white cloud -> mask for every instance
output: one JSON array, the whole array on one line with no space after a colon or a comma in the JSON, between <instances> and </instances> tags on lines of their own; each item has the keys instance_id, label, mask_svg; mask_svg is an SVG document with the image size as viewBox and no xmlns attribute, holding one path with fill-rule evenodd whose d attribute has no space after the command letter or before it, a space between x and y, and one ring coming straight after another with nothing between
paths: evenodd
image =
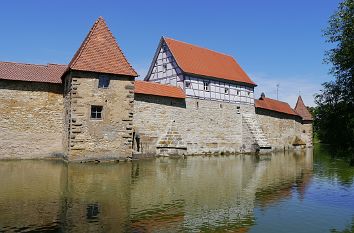
<instances>
[{"instance_id":1,"label":"white cloud","mask_svg":"<svg viewBox=\"0 0 354 233\"><path fill-rule=\"evenodd\" d=\"M298 97L300 93L304 101L305 105L310 106L315 106L314 97L315 93L318 93L321 88L321 85L324 81L315 80L312 75L304 75L283 77L279 77L271 76L267 74L263 73L254 73L250 75L250 76L254 82L258 85L255 89L255 97L258 98L263 91L267 97L275 99L277 98L277 89L276 85L279 84L278 94L279 100L284 101L290 104L290 106L294 107ZM326 80L325 76L322 80Z\"/></svg>"}]
</instances>

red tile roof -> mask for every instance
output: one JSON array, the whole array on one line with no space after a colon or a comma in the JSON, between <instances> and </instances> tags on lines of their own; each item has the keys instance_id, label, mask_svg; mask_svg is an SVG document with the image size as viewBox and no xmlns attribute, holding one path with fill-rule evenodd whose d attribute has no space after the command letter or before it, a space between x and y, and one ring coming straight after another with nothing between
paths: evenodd
<instances>
[{"instance_id":1,"label":"red tile roof","mask_svg":"<svg viewBox=\"0 0 354 233\"><path fill-rule=\"evenodd\" d=\"M158 83L142 81L135 81L135 93L138 94L142 94L159 96L177 98L186 98L186 96L184 92L181 88L173 86L160 84Z\"/></svg>"},{"instance_id":2,"label":"red tile roof","mask_svg":"<svg viewBox=\"0 0 354 233\"><path fill-rule=\"evenodd\" d=\"M25 81L35 82L54 83L61 83L61 77L67 68L67 65L52 64L44 65L27 64L23 63L5 62L0 62L0 79L10 80Z\"/></svg>"},{"instance_id":3,"label":"red tile roof","mask_svg":"<svg viewBox=\"0 0 354 233\"><path fill-rule=\"evenodd\" d=\"M299 96L294 110L301 116L303 120L310 121L314 120L313 119L313 118L310 112L309 112L302 99L301 96Z\"/></svg>"},{"instance_id":4,"label":"red tile roof","mask_svg":"<svg viewBox=\"0 0 354 233\"><path fill-rule=\"evenodd\" d=\"M87 36L74 56L69 64L69 68L75 70L88 71L121 75L138 76L136 72L129 63L117 43L114 37L107 26L106 23L101 16L94 24Z\"/></svg>"},{"instance_id":5,"label":"red tile roof","mask_svg":"<svg viewBox=\"0 0 354 233\"><path fill-rule=\"evenodd\" d=\"M236 61L233 57L217 52L204 48L193 45L183 42L168 38L163 38L177 62L178 66L186 73L210 77L249 84L255 86L256 85L248 76Z\"/></svg>"},{"instance_id":6,"label":"red tile roof","mask_svg":"<svg viewBox=\"0 0 354 233\"><path fill-rule=\"evenodd\" d=\"M260 99L255 101L255 107L272 111L274 111L287 114L292 115L298 116L298 114L292 109L288 103L272 99L271 98L261 97Z\"/></svg>"}]
</instances>

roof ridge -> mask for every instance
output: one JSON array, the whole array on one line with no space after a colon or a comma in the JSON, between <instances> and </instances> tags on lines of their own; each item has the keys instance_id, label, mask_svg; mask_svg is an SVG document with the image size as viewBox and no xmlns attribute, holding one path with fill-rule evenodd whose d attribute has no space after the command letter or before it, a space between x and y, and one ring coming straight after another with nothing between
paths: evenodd
<instances>
[{"instance_id":1,"label":"roof ridge","mask_svg":"<svg viewBox=\"0 0 354 233\"><path fill-rule=\"evenodd\" d=\"M180 87L167 84L163 84L161 83L148 81L142 80L135 80L135 82L140 82L152 84L157 85L167 86L171 87L182 88Z\"/></svg>"},{"instance_id":2,"label":"roof ridge","mask_svg":"<svg viewBox=\"0 0 354 233\"><path fill-rule=\"evenodd\" d=\"M64 66L68 66L65 64L52 63L42 64L28 63L22 62L18 62L4 61L0 61L0 63L18 64L21 65L32 65L39 66L48 67L50 65L55 65Z\"/></svg>"},{"instance_id":3,"label":"roof ridge","mask_svg":"<svg viewBox=\"0 0 354 233\"><path fill-rule=\"evenodd\" d=\"M100 16L95 22L86 36L84 40L81 44L79 48L76 53L75 53L73 58L71 62L68 64L68 68L71 68L69 67L74 66L79 59L81 55L84 50L85 47L88 43L94 30L97 26L99 21L104 20L102 16Z\"/></svg>"},{"instance_id":4,"label":"roof ridge","mask_svg":"<svg viewBox=\"0 0 354 233\"><path fill-rule=\"evenodd\" d=\"M135 72L138 78L139 75L138 74L128 60L125 54L121 48L120 47L116 38L108 26L109 25L106 25L108 30L112 36L114 40L115 43L114 44L118 49L121 53L123 57L126 61L127 63L134 72ZM104 20L102 16L100 16L99 19L102 18L100 19Z\"/></svg>"},{"instance_id":5,"label":"roof ridge","mask_svg":"<svg viewBox=\"0 0 354 233\"><path fill-rule=\"evenodd\" d=\"M185 73L220 79L231 81L253 86L257 86L256 85L242 68L233 56L213 50L174 39L166 37L162 37L162 41L166 44L169 49L174 57L179 67Z\"/></svg>"},{"instance_id":6,"label":"roof ridge","mask_svg":"<svg viewBox=\"0 0 354 233\"><path fill-rule=\"evenodd\" d=\"M174 39L174 38L167 37L163 36L163 39L168 39L173 40L177 42L183 43L189 45L202 49L203 49L219 54L230 57L231 58L235 61L234 57L232 55L221 52L204 47L197 45L182 41Z\"/></svg>"},{"instance_id":7,"label":"roof ridge","mask_svg":"<svg viewBox=\"0 0 354 233\"><path fill-rule=\"evenodd\" d=\"M272 98L266 97L262 98L264 99L268 99L272 100L283 103L288 104L290 107L289 103L285 102L286 101L277 100ZM262 99L261 97L260 100Z\"/></svg>"}]
</instances>

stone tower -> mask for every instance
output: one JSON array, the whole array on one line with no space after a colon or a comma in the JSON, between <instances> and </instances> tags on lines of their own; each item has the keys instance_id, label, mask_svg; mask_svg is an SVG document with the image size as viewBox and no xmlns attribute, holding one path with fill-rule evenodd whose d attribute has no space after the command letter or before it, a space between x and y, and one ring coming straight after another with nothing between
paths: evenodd
<instances>
[{"instance_id":1,"label":"stone tower","mask_svg":"<svg viewBox=\"0 0 354 233\"><path fill-rule=\"evenodd\" d=\"M295 107L294 110L301 116L302 120L301 134L301 138L306 142L306 146L310 147L313 146L313 139L312 141L313 133L313 118L307 107L305 105L301 97L302 96L299 96Z\"/></svg>"},{"instance_id":2,"label":"stone tower","mask_svg":"<svg viewBox=\"0 0 354 233\"><path fill-rule=\"evenodd\" d=\"M134 92L134 80L137 75L136 71L132 67L128 62L102 17L100 17L94 24L90 31L71 61L66 72L62 77L64 86L65 133L63 142L68 161L97 160L115 160L128 157L132 155L132 128Z\"/></svg>"}]
</instances>

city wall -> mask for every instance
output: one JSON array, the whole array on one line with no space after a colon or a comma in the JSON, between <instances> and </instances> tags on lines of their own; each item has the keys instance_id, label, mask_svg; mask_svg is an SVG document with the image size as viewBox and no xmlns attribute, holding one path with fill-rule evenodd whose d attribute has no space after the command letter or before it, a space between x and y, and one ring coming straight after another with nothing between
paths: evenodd
<instances>
[{"instance_id":1,"label":"city wall","mask_svg":"<svg viewBox=\"0 0 354 233\"><path fill-rule=\"evenodd\" d=\"M62 84L55 84L28 82L4 80L0 80L0 159L25 159L51 157L62 156L63 150L63 145L62 140L64 128L63 127L63 107Z\"/></svg>"}]
</instances>

